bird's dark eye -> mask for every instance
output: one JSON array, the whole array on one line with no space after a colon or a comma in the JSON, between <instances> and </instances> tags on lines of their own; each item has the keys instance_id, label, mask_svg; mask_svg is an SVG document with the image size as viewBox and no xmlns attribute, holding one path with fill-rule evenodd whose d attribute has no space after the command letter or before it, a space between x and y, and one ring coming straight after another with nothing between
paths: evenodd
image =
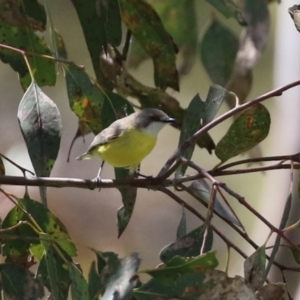
<instances>
[{"instance_id":1,"label":"bird's dark eye","mask_svg":"<svg viewBox=\"0 0 300 300\"><path fill-rule=\"evenodd\" d=\"M150 118L152 121L160 121L160 117L155 115L151 115Z\"/></svg>"}]
</instances>

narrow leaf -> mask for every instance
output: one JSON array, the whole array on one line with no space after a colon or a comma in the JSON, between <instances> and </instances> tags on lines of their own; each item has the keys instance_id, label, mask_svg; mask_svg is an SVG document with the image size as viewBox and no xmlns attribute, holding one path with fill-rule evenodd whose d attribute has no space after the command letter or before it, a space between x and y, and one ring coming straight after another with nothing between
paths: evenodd
<instances>
[{"instance_id":1,"label":"narrow leaf","mask_svg":"<svg viewBox=\"0 0 300 300\"><path fill-rule=\"evenodd\" d=\"M182 208L182 213L180 221L177 229L177 233L176 237L179 238L180 238L186 235L186 216L185 211L183 206Z\"/></svg>"},{"instance_id":2,"label":"narrow leaf","mask_svg":"<svg viewBox=\"0 0 300 300\"><path fill-rule=\"evenodd\" d=\"M126 228L131 218L134 209L137 193L137 188L133 187L119 187L118 190L120 191L122 198L123 206L119 208L117 213L118 225L118 237L120 237ZM115 168L116 179L123 179L128 177L128 172L130 172L126 169L120 168Z\"/></svg>"},{"instance_id":3,"label":"narrow leaf","mask_svg":"<svg viewBox=\"0 0 300 300\"><path fill-rule=\"evenodd\" d=\"M163 89L170 87L177 91L179 90L178 73L176 69L176 48L170 36L165 29L158 15L152 7L152 6L145 1L141 0L120 0L121 10L121 15L123 21L139 43L153 60L154 66L154 77L155 85Z\"/></svg>"},{"instance_id":4,"label":"narrow leaf","mask_svg":"<svg viewBox=\"0 0 300 300\"><path fill-rule=\"evenodd\" d=\"M268 136L271 121L269 111L261 104L257 104L246 110L236 119L227 132L217 145L215 153L220 160L224 162L233 157L252 148L258 144Z\"/></svg>"}]
</instances>

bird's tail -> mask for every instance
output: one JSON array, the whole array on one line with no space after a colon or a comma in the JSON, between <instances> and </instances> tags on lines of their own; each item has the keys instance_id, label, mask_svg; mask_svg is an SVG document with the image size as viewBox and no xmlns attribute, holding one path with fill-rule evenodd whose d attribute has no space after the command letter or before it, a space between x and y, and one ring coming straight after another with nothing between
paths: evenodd
<instances>
[{"instance_id":1,"label":"bird's tail","mask_svg":"<svg viewBox=\"0 0 300 300\"><path fill-rule=\"evenodd\" d=\"M93 156L91 154L86 152L86 153L83 154L77 157L76 156L76 160L84 160L89 159Z\"/></svg>"}]
</instances>

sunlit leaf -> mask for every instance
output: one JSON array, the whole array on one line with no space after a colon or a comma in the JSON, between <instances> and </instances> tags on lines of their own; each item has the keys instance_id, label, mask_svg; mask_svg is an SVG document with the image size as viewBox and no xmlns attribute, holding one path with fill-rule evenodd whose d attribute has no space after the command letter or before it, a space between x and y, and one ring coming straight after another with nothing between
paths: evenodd
<instances>
[{"instance_id":1,"label":"sunlit leaf","mask_svg":"<svg viewBox=\"0 0 300 300\"><path fill-rule=\"evenodd\" d=\"M169 33L165 29L159 17L150 4L144 1L138 0L120 0L122 19L139 43L153 60L154 66L154 77L155 85L163 89L170 87L175 90L179 90L178 74L177 72L175 63L176 59L176 48Z\"/></svg>"},{"instance_id":2,"label":"sunlit leaf","mask_svg":"<svg viewBox=\"0 0 300 300\"><path fill-rule=\"evenodd\" d=\"M71 281L69 273L69 268L66 262L66 260L71 262L71 258L61 249L60 253L59 255L53 246L48 241L44 240L43 233L40 237L42 241L42 244L45 250L45 252L39 265L36 276L51 293L55 299L67 299L68 294ZM60 255L60 254L64 255L64 260Z\"/></svg>"},{"instance_id":3,"label":"sunlit leaf","mask_svg":"<svg viewBox=\"0 0 300 300\"><path fill-rule=\"evenodd\" d=\"M18 203L28 212L43 231L45 233L50 237L52 242L56 241L61 247L67 253L71 256L77 256L77 251L75 245L69 240L71 239L65 227L58 218L43 205L36 201L26 198L22 198ZM7 240L3 249L3 254L15 256L30 252L29 249L32 244L40 244L39 236L30 226L23 224L12 230L7 231L5 235L18 236L18 239L7 239ZM7 215L2 224L2 229L6 229L16 225L20 221L26 221L31 222L25 212L18 207L14 207Z\"/></svg>"},{"instance_id":4,"label":"sunlit leaf","mask_svg":"<svg viewBox=\"0 0 300 300\"><path fill-rule=\"evenodd\" d=\"M206 30L200 42L199 47L201 59L204 66L211 80L215 83L220 85L224 87L232 74L235 60L238 49L239 43L237 36L215 18L214 17L209 26Z\"/></svg>"},{"instance_id":5,"label":"sunlit leaf","mask_svg":"<svg viewBox=\"0 0 300 300\"><path fill-rule=\"evenodd\" d=\"M47 55L51 56L51 52L46 45L44 39L37 37L34 32L28 29L9 25L2 21L0 21L0 43L10 45L10 46L30 52L42 55ZM35 80L39 86L51 85L55 85L56 79L56 73L54 61L37 56L30 56L28 58L31 69ZM25 89L31 84L31 78L28 69L22 56L14 51L4 49L0 47L0 59L5 63L9 63L12 68L19 74L21 85Z\"/></svg>"},{"instance_id":6,"label":"sunlit leaf","mask_svg":"<svg viewBox=\"0 0 300 300\"><path fill-rule=\"evenodd\" d=\"M234 122L230 127L226 134L218 143L216 148L215 153L219 159L223 162L235 156L252 148L258 144L268 136L271 121L269 111L261 104L257 104L244 111Z\"/></svg>"}]
</instances>

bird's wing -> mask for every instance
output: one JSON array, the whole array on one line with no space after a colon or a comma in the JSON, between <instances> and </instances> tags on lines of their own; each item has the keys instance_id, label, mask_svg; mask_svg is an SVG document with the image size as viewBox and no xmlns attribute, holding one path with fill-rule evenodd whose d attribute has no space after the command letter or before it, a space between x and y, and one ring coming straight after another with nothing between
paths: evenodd
<instances>
[{"instance_id":1,"label":"bird's wing","mask_svg":"<svg viewBox=\"0 0 300 300\"><path fill-rule=\"evenodd\" d=\"M113 127L109 127L100 132L98 135L96 135L87 152L89 152L102 145L104 145L117 138L121 135L122 131L120 126L115 126Z\"/></svg>"}]
</instances>

